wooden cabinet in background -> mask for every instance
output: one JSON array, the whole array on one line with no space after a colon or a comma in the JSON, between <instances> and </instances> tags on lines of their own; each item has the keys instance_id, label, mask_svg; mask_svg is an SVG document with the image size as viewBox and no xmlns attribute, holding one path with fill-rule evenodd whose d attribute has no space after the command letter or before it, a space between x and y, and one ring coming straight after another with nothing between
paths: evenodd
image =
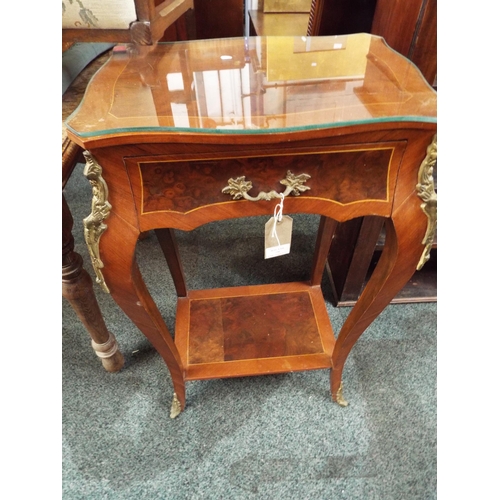
<instances>
[{"instance_id":1,"label":"wooden cabinet in background","mask_svg":"<svg viewBox=\"0 0 500 500\"><path fill-rule=\"evenodd\" d=\"M196 21L196 39L208 39L232 37L240 37L244 35L244 0L194 0L194 9Z\"/></svg>"},{"instance_id":2,"label":"wooden cabinet in background","mask_svg":"<svg viewBox=\"0 0 500 500\"><path fill-rule=\"evenodd\" d=\"M378 0L374 15L371 33L382 36L391 47L414 62L431 85L437 86L437 0Z\"/></svg>"},{"instance_id":3,"label":"wooden cabinet in background","mask_svg":"<svg viewBox=\"0 0 500 500\"><path fill-rule=\"evenodd\" d=\"M370 32L377 0L312 0L308 32L308 36L337 35L364 32Z\"/></svg>"},{"instance_id":4,"label":"wooden cabinet in background","mask_svg":"<svg viewBox=\"0 0 500 500\"><path fill-rule=\"evenodd\" d=\"M437 88L437 0L312 0L312 4L307 34L311 36L336 35L355 32L367 31L383 37L389 46L409 59L418 67L429 84ZM351 306L356 302L380 257L385 240L384 219L377 217L365 217L337 224L328 259L328 271L333 290L334 300L337 305ZM421 271L417 271L410 281L392 301L396 303L437 301L437 243L435 240L430 259Z\"/></svg>"},{"instance_id":5,"label":"wooden cabinet in background","mask_svg":"<svg viewBox=\"0 0 500 500\"><path fill-rule=\"evenodd\" d=\"M312 0L308 31L309 36L337 35L360 32L369 32L383 37L391 47L414 62L431 85L436 86L437 76L437 0Z\"/></svg>"}]
</instances>

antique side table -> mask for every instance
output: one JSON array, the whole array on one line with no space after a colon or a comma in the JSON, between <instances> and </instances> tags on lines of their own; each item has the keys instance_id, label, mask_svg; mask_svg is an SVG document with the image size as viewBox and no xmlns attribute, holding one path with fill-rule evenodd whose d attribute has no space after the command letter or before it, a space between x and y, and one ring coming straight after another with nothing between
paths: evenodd
<instances>
[{"instance_id":1,"label":"antique side table","mask_svg":"<svg viewBox=\"0 0 500 500\"><path fill-rule=\"evenodd\" d=\"M157 349L167 365L174 383L173 417L185 408L185 381L330 368L332 398L343 406L342 372L347 356L359 337L428 257L437 221L437 203L432 174L437 155L436 94L413 64L389 48L381 38L365 34L328 37L258 37L178 42L147 47L117 46L110 59L92 79L80 108L67 120L68 136L86 150L86 174L93 187L92 213L84 221L86 239L98 281ZM188 291L173 229L192 230L209 222L241 217L273 214L277 202L284 200L284 213L308 213L321 215L310 281ZM337 336L333 332L320 287L321 279L336 222L374 214L386 218L386 245L377 268ZM139 234L155 229L178 292L175 338L171 335L143 281L134 256Z\"/></svg>"}]
</instances>

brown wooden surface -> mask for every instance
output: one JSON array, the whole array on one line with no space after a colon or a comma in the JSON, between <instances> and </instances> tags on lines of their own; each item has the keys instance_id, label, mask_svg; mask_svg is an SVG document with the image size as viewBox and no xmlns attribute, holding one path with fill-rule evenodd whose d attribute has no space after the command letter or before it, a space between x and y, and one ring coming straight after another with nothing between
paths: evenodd
<instances>
[{"instance_id":1,"label":"brown wooden surface","mask_svg":"<svg viewBox=\"0 0 500 500\"><path fill-rule=\"evenodd\" d=\"M332 152L328 149L324 152L318 152L321 148L315 148L310 151L290 148L289 155L283 155L281 150L263 149L258 156L248 157L252 152L243 152L241 156L223 159L219 153L212 161L205 153L199 160L183 161L173 161L171 154L167 161L136 158L126 161L131 176L135 178L137 174L133 170L139 170L141 182L141 191L136 194L139 209L143 215L169 211L173 211L185 214L197 208L226 202L228 197L216 189L230 179L243 175L254 184L254 193L272 190L277 182L281 180L292 165L294 175L300 175L306 167L311 178L308 184L315 191L315 198L326 200L334 200L341 204L348 204L360 200L390 203L390 188L395 184L395 173L389 169L391 156L395 155L392 165L396 165L401 153L396 144L388 144L354 146ZM335 180L340 177L344 180L340 186Z\"/></svg>"},{"instance_id":2,"label":"brown wooden surface","mask_svg":"<svg viewBox=\"0 0 500 500\"><path fill-rule=\"evenodd\" d=\"M385 232L381 221L376 222L372 221L359 234L358 240L353 246L352 259L358 263L349 266L349 276L343 289L341 297L337 299L337 306L354 306L366 284L369 280L380 259L385 243ZM390 302L393 304L432 302L437 302L437 236L429 258L429 260L423 268L415 273ZM368 243L364 244L364 237L368 237ZM375 234L382 227L377 239ZM371 231L371 237L366 233Z\"/></svg>"},{"instance_id":3,"label":"brown wooden surface","mask_svg":"<svg viewBox=\"0 0 500 500\"><path fill-rule=\"evenodd\" d=\"M421 271L416 271L409 280L391 301L391 304L403 304L416 303L437 302L437 249L432 249L430 258ZM352 285L356 284L355 292L350 296L346 293L343 298L337 302L337 306L351 307L355 305L361 292L366 285L379 262L382 251L375 251L371 256L367 272L361 281L356 280Z\"/></svg>"},{"instance_id":4,"label":"brown wooden surface","mask_svg":"<svg viewBox=\"0 0 500 500\"><path fill-rule=\"evenodd\" d=\"M422 5L428 0L412 0L406 1L382 0L378 0L376 9L374 15L372 27L372 32L383 37L390 46L403 55L408 56L411 47L416 25L418 21Z\"/></svg>"},{"instance_id":5,"label":"brown wooden surface","mask_svg":"<svg viewBox=\"0 0 500 500\"><path fill-rule=\"evenodd\" d=\"M316 286L321 285L324 270L327 262L329 251L333 236L338 224L338 222L330 218L322 216L320 220L318 231L318 235L315 248L315 252L313 260L313 267L311 273L311 285Z\"/></svg>"},{"instance_id":6,"label":"brown wooden surface","mask_svg":"<svg viewBox=\"0 0 500 500\"><path fill-rule=\"evenodd\" d=\"M338 34L357 31L367 31L382 36L390 46L413 61L419 68L429 84L437 86L437 0L380 0L364 5L363 16L359 16L354 3L341 0L313 0L308 30L308 35L319 35ZM374 256L375 244L378 237L376 233L380 230L380 223L372 219L368 219L363 222L363 231L359 225L362 221L352 221L338 226L332 246L329 262L330 276L335 297L338 305L352 306L358 298L365 283ZM417 272L412 281L393 299L394 303L436 300L437 294L437 277L427 269L421 278ZM353 12L357 13L354 23L348 17ZM375 91L369 97L378 96Z\"/></svg>"},{"instance_id":7,"label":"brown wooden surface","mask_svg":"<svg viewBox=\"0 0 500 500\"><path fill-rule=\"evenodd\" d=\"M74 239L72 234L73 220L71 212L64 196L64 188L72 173L77 162L83 160L82 153L82 148L67 137L64 121L78 106L82 99L86 88L91 78L107 59L109 55L105 53L93 60L76 78L62 96L62 187L63 191L62 200L62 295L71 305L78 317L86 328L92 340L92 346L100 359L105 370L112 372L120 371L124 364L124 359L122 354L119 350L114 336L109 332L105 323L94 292L92 279L88 273L83 267L83 258L74 251Z\"/></svg>"},{"instance_id":8,"label":"brown wooden surface","mask_svg":"<svg viewBox=\"0 0 500 500\"><path fill-rule=\"evenodd\" d=\"M259 148L259 157L247 157L255 147L231 143L229 138L224 138L231 146L233 160L222 161L227 147L217 144L220 140L217 135L204 136L204 144L194 143L189 145L190 156L202 160L177 162L176 158L181 152L185 159L187 143L170 144L168 148L170 161L162 153L166 148L161 144L149 145L150 156L136 156L145 148L125 147L130 156L124 160L132 188L134 204L140 216L139 223L141 231L170 226L177 229L190 230L209 221L228 219L228 214L241 206L241 202L221 192L230 179L245 173L255 186L251 193L256 194L261 191L280 190L280 180L284 178L292 162L298 161L293 170L296 175L302 174L305 166L311 178L307 183L316 196L309 198L309 191L298 197L290 196L286 202L289 212L300 212L333 214L337 220L344 220L371 210L386 216L390 214L392 195L404 146L402 142L364 142L361 138L374 136L359 135L359 141L351 142L347 138L328 148L327 158L334 149L341 158L338 162L323 162L322 153L317 153L324 141L320 138L307 142L290 139L286 146ZM374 179L380 170L380 183L365 183L370 178L362 172L365 155L373 160ZM247 215L265 215L269 213L269 203L249 203ZM143 176L145 166L148 170L151 165L156 177ZM330 171L345 179L343 183L334 182L335 177L328 175ZM352 169L342 160L345 151L349 151L346 157L352 161ZM392 152L390 166L387 162L386 147ZM105 148L111 159L116 155L113 149ZM246 135L241 141L256 140ZM327 135L325 131L317 131L319 137ZM150 191L156 181L158 187ZM215 164L212 158L220 158ZM206 148L211 143L209 153ZM374 151L382 154L374 156Z\"/></svg>"},{"instance_id":9,"label":"brown wooden surface","mask_svg":"<svg viewBox=\"0 0 500 500\"><path fill-rule=\"evenodd\" d=\"M434 85L437 74L437 0L378 0L371 29L372 33L382 36L391 47L411 60L417 65L429 83Z\"/></svg>"},{"instance_id":10,"label":"brown wooden surface","mask_svg":"<svg viewBox=\"0 0 500 500\"><path fill-rule=\"evenodd\" d=\"M422 8L421 19L416 31L410 51L409 57L417 66L422 72L424 76L431 85L437 88L437 0L428 0Z\"/></svg>"},{"instance_id":11,"label":"brown wooden surface","mask_svg":"<svg viewBox=\"0 0 500 500\"><path fill-rule=\"evenodd\" d=\"M367 275L370 263L385 219L378 217L367 216L342 223L337 227L328 257L329 274L334 292L336 305L347 305L358 299Z\"/></svg>"},{"instance_id":12,"label":"brown wooden surface","mask_svg":"<svg viewBox=\"0 0 500 500\"><path fill-rule=\"evenodd\" d=\"M362 218L356 218L337 225L328 255L328 270L335 302L336 306L342 298L343 292L347 279L352 260L352 250L355 246L362 222Z\"/></svg>"},{"instance_id":13,"label":"brown wooden surface","mask_svg":"<svg viewBox=\"0 0 500 500\"><path fill-rule=\"evenodd\" d=\"M207 83L209 89L195 85L210 71L243 69L247 56L253 63L246 68L250 73L250 102L244 117L241 111L233 112L237 125L256 130L311 127L340 125L351 122L367 122L417 116L417 121L434 120L436 98L416 68L407 60L388 48L382 39L365 34L347 36L345 50L325 49L310 54L301 37L229 38L218 40L201 40L128 49L121 46L116 48L105 72L98 72L79 111L68 123L77 135L92 136L103 147L104 140L118 134L123 142L129 141L121 131L134 130L157 132L157 141L163 141L162 127L176 127L178 103L185 106L184 128L190 129L184 136L204 130L208 133L225 129L232 125L221 104L228 92L233 93L237 102L246 99L241 86L232 86L230 90L216 80ZM167 76L175 72L182 74L183 88L167 92ZM133 134L133 141L151 141L151 134ZM277 93L272 90L286 88L286 92ZM319 62L311 65L311 56ZM238 71L233 71L234 77L239 78ZM111 89L121 98L115 99ZM219 104L215 111L208 109ZM145 83L150 90L144 92Z\"/></svg>"},{"instance_id":14,"label":"brown wooden surface","mask_svg":"<svg viewBox=\"0 0 500 500\"><path fill-rule=\"evenodd\" d=\"M288 372L298 370L331 368L331 356L334 344L334 337L320 288L311 287L309 283L296 282L279 284L190 291L186 299L180 299L177 313L176 342L186 367L186 379L190 380Z\"/></svg>"},{"instance_id":15,"label":"brown wooden surface","mask_svg":"<svg viewBox=\"0 0 500 500\"><path fill-rule=\"evenodd\" d=\"M63 137L62 146L62 188L63 190L72 173L76 164L82 157L82 148L66 137Z\"/></svg>"},{"instance_id":16,"label":"brown wooden surface","mask_svg":"<svg viewBox=\"0 0 500 500\"><path fill-rule=\"evenodd\" d=\"M194 8L196 23L196 29L197 39L208 39L232 37L240 37L244 35L244 2L241 0L194 0Z\"/></svg>"},{"instance_id":17,"label":"brown wooden surface","mask_svg":"<svg viewBox=\"0 0 500 500\"><path fill-rule=\"evenodd\" d=\"M312 0L307 35L312 36L337 35L364 32L369 33L377 0Z\"/></svg>"},{"instance_id":18,"label":"brown wooden surface","mask_svg":"<svg viewBox=\"0 0 500 500\"><path fill-rule=\"evenodd\" d=\"M162 229L160 228L155 230L156 235L170 270L176 291L178 297L185 297L187 294L187 288L178 247L174 231L171 229Z\"/></svg>"},{"instance_id":19,"label":"brown wooden surface","mask_svg":"<svg viewBox=\"0 0 500 500\"><path fill-rule=\"evenodd\" d=\"M344 288L343 287L341 301L353 300L357 300L361 291L358 285L359 282L363 282L368 272L370 260L377 242L384 223L384 219L380 217L367 216L363 217L357 240L355 245L352 259L348 271Z\"/></svg>"},{"instance_id":20,"label":"brown wooden surface","mask_svg":"<svg viewBox=\"0 0 500 500\"><path fill-rule=\"evenodd\" d=\"M414 62L421 71L429 84L436 86L437 70L437 0L354 0L312 0L311 12L309 17L307 34L311 36L337 35L360 32L367 32L382 36L391 47Z\"/></svg>"},{"instance_id":21,"label":"brown wooden surface","mask_svg":"<svg viewBox=\"0 0 500 500\"><path fill-rule=\"evenodd\" d=\"M92 279L83 266L82 257L74 251L72 231L73 219L63 193L62 216L62 293L71 305L91 336L93 347L106 370L112 372L118 371L123 367L124 361L123 355L118 349L115 338L107 329L94 293ZM157 0L136 0L136 12L141 23L137 24L130 30L63 30L62 51L69 49L76 42L130 42L148 44L160 39L166 41L185 40L194 37L192 14L190 10L193 6L192 0L177 2ZM62 100L62 189L66 185L77 162L82 160L82 148L67 137L64 122L71 113L77 108L92 77L107 59L109 55L105 53L92 61L82 70L63 95Z\"/></svg>"},{"instance_id":22,"label":"brown wooden surface","mask_svg":"<svg viewBox=\"0 0 500 500\"><path fill-rule=\"evenodd\" d=\"M359 337L413 275L423 250L422 242L429 221L421 208L422 201L416 194L417 172L436 130L436 123L399 120L385 120L330 127L283 130L279 133L208 133L171 130L123 131L91 137L68 132L71 139L90 152L101 167L108 187L108 200L113 208L105 221L107 228L100 240L100 256L104 264L102 273L113 298L156 348L169 368L180 405L185 408L185 381L203 378L237 376L332 367L330 391L334 400L338 400L343 367L350 351ZM190 291L178 300L175 343L143 281L135 260L135 246L140 234L151 229L175 229L190 230L209 222L248 216L272 214L274 204L264 201L234 200L222 191L230 177L244 174L255 184L250 194L263 190L284 191L280 182L287 170L312 175L306 184L312 189L286 199L287 212L318 214L322 216L310 282L223 289L212 291ZM318 283L335 226L334 221L344 222L364 216L386 217L386 244L380 260L364 290L335 339ZM305 309L299 323L306 339L313 342L313 353L287 355L287 335L297 347L299 337L289 316L277 322L278 310L288 308L296 312ZM379 95L376 103L360 92L369 110L373 106L390 106L380 95L381 88L376 85L388 76L373 60L371 87ZM170 232L164 233L163 244L169 266L181 270ZM270 301L270 294L280 295L286 307L270 307L271 320L261 317L253 319ZM112 88L117 66L110 65L110 73L102 72L99 80ZM314 315L324 351L319 353L312 319ZM251 324L259 325L249 333L249 344L242 340L243 331ZM310 304L291 301L290 294L310 298ZM250 298L250 313L243 311L243 297ZM94 79L96 89L91 89L87 97L103 91ZM266 331L271 329L272 341L267 343ZM434 97L426 85L429 98Z\"/></svg>"},{"instance_id":23,"label":"brown wooden surface","mask_svg":"<svg viewBox=\"0 0 500 500\"><path fill-rule=\"evenodd\" d=\"M326 217L342 221L371 212L388 215L395 219L394 228L389 230L388 246L360 299L351 312L339 335L332 359L334 369L331 385L332 397L336 399L341 380L342 367L350 350L359 336L411 277L423 248L421 243L428 221L420 208L421 200L415 195L416 171L435 130L435 125L425 124L415 128L403 124L379 125L368 127L349 127L332 137L330 131L309 131L299 134L304 139L297 142L296 134L290 135L290 141L280 142L283 154L298 146L308 149L323 143L326 137L340 147L355 144L376 144L391 138L398 144L407 144L397 172L397 183L391 187L392 215L380 207L387 206L385 202L367 202L363 200L345 205L336 202L300 196L287 199L289 212L319 213ZM171 372L175 390L183 408L185 404L185 383L188 379L207 377L205 373L190 368L187 376L186 366L141 278L134 259L135 244L141 231L157 227L176 227L182 229L192 229L209 221L241 216L269 214L269 202L229 201L225 203L207 206L182 214L172 211L142 214L136 210L137 197L143 192L138 177L131 174L132 169L123 167L123 158L139 157L143 161L159 157L169 151L172 155L179 146L185 152L185 144L165 143L126 145L117 140L118 145L91 149L92 153L105 170L109 191L109 200L114 209L106 222L108 229L101 238L100 253L105 266L103 270L104 277L114 299L149 339L164 359ZM248 148L247 141L252 140L256 149L262 136L244 137L242 145L236 144L235 137L215 136L204 136L202 144L191 137L190 151L194 157L207 150L220 156L230 144L233 154ZM263 373L260 362L246 360L233 363L241 363L240 368L218 371L216 376L250 375ZM301 369L314 369L321 366L306 362ZM220 184L217 193L225 185Z\"/></svg>"},{"instance_id":24,"label":"brown wooden surface","mask_svg":"<svg viewBox=\"0 0 500 500\"><path fill-rule=\"evenodd\" d=\"M419 219L417 201L411 196L400 205L396 209L387 225L387 244L382 255L381 259L372 276L342 327L337 340L333 356L333 369L331 373L331 390L333 395L339 390L342 380L342 372L345 362L350 351L358 339L373 320L391 301L399 290L406 284L413 274L420 255L417 239L413 230L418 228L418 232L421 236L425 231L425 226Z\"/></svg>"},{"instance_id":25,"label":"brown wooden surface","mask_svg":"<svg viewBox=\"0 0 500 500\"><path fill-rule=\"evenodd\" d=\"M74 251L74 240L72 235L73 219L63 193L62 200L62 295L71 305L91 336L93 346L105 369L110 372L120 371L124 364L124 359L122 354L118 349L113 335L107 329L94 293L92 280L87 272L83 267L83 258Z\"/></svg>"}]
</instances>

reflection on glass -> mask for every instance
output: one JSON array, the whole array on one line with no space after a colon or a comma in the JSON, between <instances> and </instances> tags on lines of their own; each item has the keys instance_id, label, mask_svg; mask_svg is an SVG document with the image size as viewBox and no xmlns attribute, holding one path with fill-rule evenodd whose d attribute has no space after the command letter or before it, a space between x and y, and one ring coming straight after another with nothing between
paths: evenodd
<instances>
[{"instance_id":1,"label":"reflection on glass","mask_svg":"<svg viewBox=\"0 0 500 500\"><path fill-rule=\"evenodd\" d=\"M436 95L413 64L389 48L381 38L366 34L326 37L260 37L182 42L145 47L117 47L110 60L95 77L80 108L68 121L69 128L81 136L92 136L123 131L187 130L208 132L220 130L237 133L249 133L345 125L364 122L393 120L436 121Z\"/></svg>"}]
</instances>

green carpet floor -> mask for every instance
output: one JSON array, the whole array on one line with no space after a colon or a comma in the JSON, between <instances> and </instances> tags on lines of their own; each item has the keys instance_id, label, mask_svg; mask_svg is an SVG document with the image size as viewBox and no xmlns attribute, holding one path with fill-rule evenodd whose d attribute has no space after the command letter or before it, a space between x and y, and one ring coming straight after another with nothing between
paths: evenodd
<instances>
[{"instance_id":1,"label":"green carpet floor","mask_svg":"<svg viewBox=\"0 0 500 500\"><path fill-rule=\"evenodd\" d=\"M64 499L182 499L293 499L428 500L437 498L436 362L437 304L389 305L358 341L347 361L344 372L344 395L350 404L344 409L331 401L328 370L235 379L188 382L186 410L175 420L168 418L173 390L168 370L149 342L103 291L94 286L108 329L115 334L125 358L125 368L115 375L105 372L90 345L90 338L66 300L62 303L63 434L62 495ZM263 218L247 219L207 225L190 233L177 232L189 288L201 288L308 279L318 218L295 214L291 255L263 261ZM173 285L154 234L138 244L138 261L145 280L169 328L174 331L175 295ZM85 267L94 277L83 241L81 220L89 214L91 190L79 164L64 192L75 219L75 248L84 258ZM332 325L337 332L350 309L332 307L328 281L324 279L323 288Z\"/></svg>"}]
</instances>

